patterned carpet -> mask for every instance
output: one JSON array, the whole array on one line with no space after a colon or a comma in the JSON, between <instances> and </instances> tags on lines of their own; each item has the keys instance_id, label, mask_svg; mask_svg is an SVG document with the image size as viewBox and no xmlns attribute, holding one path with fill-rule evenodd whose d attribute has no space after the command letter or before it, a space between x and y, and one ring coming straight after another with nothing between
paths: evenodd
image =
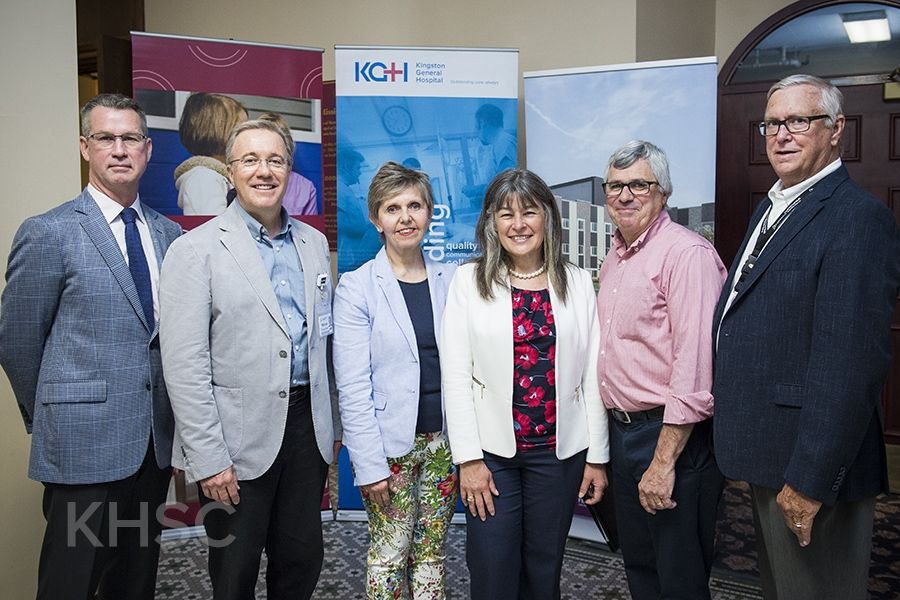
<instances>
[{"instance_id":1,"label":"patterned carpet","mask_svg":"<svg viewBox=\"0 0 900 600\"><path fill-rule=\"evenodd\" d=\"M761 599L756 568L755 545L748 489L743 484L729 483L722 500L717 535L717 560L711 585L714 600L738 600ZM325 563L315 596L315 600L351 600L364 598L364 563L368 537L366 524L362 522L324 522L323 526L325 537ZM562 599L629 599L621 556L609 553L603 545L571 539L567 547L562 576ZM199 538L164 542L156 598L160 600L206 600L212 597L206 570L206 547ZM871 597L875 599L894 599L900 597L900 495L879 498L877 502L870 585ZM461 525L453 525L448 539L448 600L465 600L468 596L468 577L465 565L465 528ZM256 594L259 599L266 599L263 572L266 564L264 559Z\"/></svg>"},{"instance_id":2,"label":"patterned carpet","mask_svg":"<svg viewBox=\"0 0 900 600\"><path fill-rule=\"evenodd\" d=\"M365 554L368 541L366 524L362 522L323 522L326 545L324 567L314 598L318 600L347 600L364 599ZM621 557L604 551L600 545L570 539L567 547L562 576L562 600L599 599L629 599ZM157 600L206 600L211 598L211 590L206 572L206 547L200 539L190 539L164 542L156 595ZM464 561L465 529L463 525L452 525L448 541L448 577L447 600L463 600L468 598L468 576ZM713 581L713 600L757 600L761 598L756 586L740 581L731 581L715 577ZM257 587L257 599L265 599L264 559Z\"/></svg>"},{"instance_id":3,"label":"patterned carpet","mask_svg":"<svg viewBox=\"0 0 900 600\"><path fill-rule=\"evenodd\" d=\"M717 553L716 569L729 573L732 578L759 582L756 564L755 538L749 489L745 483L729 482L725 489L719 508L716 549ZM892 494L879 497L876 503L870 571L869 592L872 599L895 600L900 597L900 494Z\"/></svg>"}]
</instances>

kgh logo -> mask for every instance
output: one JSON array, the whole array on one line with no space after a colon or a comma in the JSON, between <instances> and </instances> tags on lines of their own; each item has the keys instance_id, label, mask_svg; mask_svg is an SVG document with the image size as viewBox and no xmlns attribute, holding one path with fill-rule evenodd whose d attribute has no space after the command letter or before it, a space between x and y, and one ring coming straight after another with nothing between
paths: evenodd
<instances>
[{"instance_id":1,"label":"kgh logo","mask_svg":"<svg viewBox=\"0 0 900 600\"><path fill-rule=\"evenodd\" d=\"M361 63L357 61L355 64L355 81L376 82L395 82L397 81L408 82L408 63L404 62L398 67L396 63L391 62L389 69L385 63L378 61Z\"/></svg>"}]
</instances>

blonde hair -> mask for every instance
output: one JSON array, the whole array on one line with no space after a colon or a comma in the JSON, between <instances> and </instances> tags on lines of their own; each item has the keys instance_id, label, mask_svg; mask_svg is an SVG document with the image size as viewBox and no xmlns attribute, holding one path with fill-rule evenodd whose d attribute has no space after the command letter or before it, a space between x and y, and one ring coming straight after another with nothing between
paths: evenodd
<instances>
[{"instance_id":1,"label":"blonde hair","mask_svg":"<svg viewBox=\"0 0 900 600\"><path fill-rule=\"evenodd\" d=\"M394 161L388 161L381 166L371 181L368 192L368 207L369 215L372 219L376 219L381 205L386 201L395 197L407 189L413 189L417 191L426 205L429 215L433 215L434 208L433 193L428 175L424 172L408 168Z\"/></svg>"}]
</instances>

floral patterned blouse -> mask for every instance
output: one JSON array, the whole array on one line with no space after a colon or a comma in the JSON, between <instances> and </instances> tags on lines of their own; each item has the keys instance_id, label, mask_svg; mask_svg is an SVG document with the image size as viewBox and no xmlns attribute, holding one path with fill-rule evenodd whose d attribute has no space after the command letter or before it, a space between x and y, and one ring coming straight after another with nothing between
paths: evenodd
<instances>
[{"instance_id":1,"label":"floral patterned blouse","mask_svg":"<svg viewBox=\"0 0 900 600\"><path fill-rule=\"evenodd\" d=\"M556 336L553 311L548 290L522 290L512 286L512 307L514 354L513 419L517 450L526 451L535 448L556 448L556 403L555 370Z\"/></svg>"}]
</instances>

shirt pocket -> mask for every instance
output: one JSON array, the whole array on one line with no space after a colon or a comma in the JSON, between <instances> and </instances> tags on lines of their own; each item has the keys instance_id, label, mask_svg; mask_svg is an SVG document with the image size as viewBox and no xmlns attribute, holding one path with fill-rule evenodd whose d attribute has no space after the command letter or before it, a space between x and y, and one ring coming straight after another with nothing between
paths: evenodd
<instances>
[{"instance_id":1,"label":"shirt pocket","mask_svg":"<svg viewBox=\"0 0 900 600\"><path fill-rule=\"evenodd\" d=\"M648 331L658 331L663 327L665 301L656 290L648 289L635 296L619 298L616 307L616 313L613 318L617 337L630 340L646 340Z\"/></svg>"}]
</instances>

